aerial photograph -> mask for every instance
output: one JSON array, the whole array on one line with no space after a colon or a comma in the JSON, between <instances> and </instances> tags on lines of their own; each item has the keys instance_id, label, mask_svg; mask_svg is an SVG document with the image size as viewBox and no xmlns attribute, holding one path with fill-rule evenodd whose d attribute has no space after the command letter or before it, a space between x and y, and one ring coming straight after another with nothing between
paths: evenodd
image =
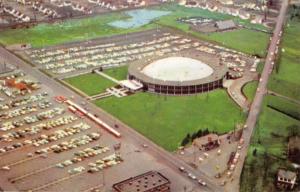
<instances>
[{"instance_id":1,"label":"aerial photograph","mask_svg":"<svg viewBox=\"0 0 300 192\"><path fill-rule=\"evenodd\" d=\"M300 0L0 0L0 192L296 192L300 192Z\"/></svg>"}]
</instances>

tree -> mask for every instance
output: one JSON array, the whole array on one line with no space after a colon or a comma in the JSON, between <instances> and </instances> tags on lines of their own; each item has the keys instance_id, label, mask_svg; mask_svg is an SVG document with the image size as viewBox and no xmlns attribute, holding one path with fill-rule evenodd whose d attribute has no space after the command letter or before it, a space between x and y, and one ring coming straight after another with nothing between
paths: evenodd
<instances>
[{"instance_id":1,"label":"tree","mask_svg":"<svg viewBox=\"0 0 300 192\"><path fill-rule=\"evenodd\" d=\"M204 136L209 134L209 131L207 127L203 132L202 136L203 135Z\"/></svg>"},{"instance_id":2,"label":"tree","mask_svg":"<svg viewBox=\"0 0 300 192\"><path fill-rule=\"evenodd\" d=\"M256 147L253 151L253 156L256 156L257 155L257 151Z\"/></svg>"},{"instance_id":3,"label":"tree","mask_svg":"<svg viewBox=\"0 0 300 192\"><path fill-rule=\"evenodd\" d=\"M293 137L299 135L300 135L300 126L296 125L292 125L287 127L289 133L289 137Z\"/></svg>"},{"instance_id":4,"label":"tree","mask_svg":"<svg viewBox=\"0 0 300 192\"><path fill-rule=\"evenodd\" d=\"M196 132L192 134L191 139L192 141L197 138L197 132Z\"/></svg>"},{"instance_id":5,"label":"tree","mask_svg":"<svg viewBox=\"0 0 300 192\"><path fill-rule=\"evenodd\" d=\"M182 139L181 146L183 146L187 145L190 141L191 138L189 132L183 140Z\"/></svg>"},{"instance_id":6,"label":"tree","mask_svg":"<svg viewBox=\"0 0 300 192\"><path fill-rule=\"evenodd\" d=\"M197 137L201 137L203 134L202 129L199 129L197 133Z\"/></svg>"}]
</instances>

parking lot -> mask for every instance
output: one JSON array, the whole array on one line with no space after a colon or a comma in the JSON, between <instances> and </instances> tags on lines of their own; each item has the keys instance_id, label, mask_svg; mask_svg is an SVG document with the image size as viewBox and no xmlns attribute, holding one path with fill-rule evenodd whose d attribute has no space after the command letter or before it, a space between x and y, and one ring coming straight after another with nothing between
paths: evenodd
<instances>
[{"instance_id":1,"label":"parking lot","mask_svg":"<svg viewBox=\"0 0 300 192\"><path fill-rule=\"evenodd\" d=\"M79 112L72 112L68 109L68 105L64 101L65 97L56 95L55 91L40 82L31 76L27 75L18 69L13 72L0 75L0 99L0 168L1 180L4 180L14 186L16 190L45 191L91 191L98 188L104 191L109 191L114 183L142 173L151 170L158 170L168 176L172 183L172 188L175 191L181 191L183 186L192 187L193 185L186 177L181 177L178 173L161 162L151 155L147 153L147 148L140 143L137 143L127 137L117 138L89 119ZM90 111L83 102L79 104L84 110ZM72 95L67 98L72 100ZM134 162L143 162L138 164Z\"/></svg>"},{"instance_id":2,"label":"parking lot","mask_svg":"<svg viewBox=\"0 0 300 192\"><path fill-rule=\"evenodd\" d=\"M238 78L243 76L245 70L255 70L257 61L256 59L230 49L189 37L187 37L183 34L172 31L168 29L158 29L142 32L108 38L103 38L90 41L79 42L66 45L51 47L40 49L31 49L27 50L21 55L31 62L39 68L45 71L55 77L62 78L92 71L92 69L101 68L111 68L129 64L133 61L151 57L154 58L172 54L179 55L184 52L194 51L196 55L199 52L207 54L213 57L217 56L220 60L220 64L226 65L230 70L230 75L234 78Z\"/></svg>"}]
</instances>

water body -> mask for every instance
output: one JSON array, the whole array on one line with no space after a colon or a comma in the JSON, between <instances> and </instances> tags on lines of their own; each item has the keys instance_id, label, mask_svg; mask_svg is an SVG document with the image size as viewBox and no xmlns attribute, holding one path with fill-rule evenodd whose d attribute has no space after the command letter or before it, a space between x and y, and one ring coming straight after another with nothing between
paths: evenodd
<instances>
[{"instance_id":1,"label":"water body","mask_svg":"<svg viewBox=\"0 0 300 192\"><path fill-rule=\"evenodd\" d=\"M109 23L109 25L113 26L114 27L127 29L129 28L133 28L140 27L149 23L159 17L167 15L171 13L170 11L163 11L144 9L140 9L138 10L127 11L126 14L132 17L129 19L124 20L120 20Z\"/></svg>"}]
</instances>

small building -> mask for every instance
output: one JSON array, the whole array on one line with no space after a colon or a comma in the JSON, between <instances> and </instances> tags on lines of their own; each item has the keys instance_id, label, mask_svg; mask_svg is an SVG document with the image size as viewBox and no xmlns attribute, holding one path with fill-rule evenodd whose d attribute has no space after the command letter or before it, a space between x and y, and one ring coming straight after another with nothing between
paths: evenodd
<instances>
[{"instance_id":1,"label":"small building","mask_svg":"<svg viewBox=\"0 0 300 192\"><path fill-rule=\"evenodd\" d=\"M279 189L288 190L292 190L296 184L297 174L294 172L283 169L279 169L277 174L276 185Z\"/></svg>"},{"instance_id":2,"label":"small building","mask_svg":"<svg viewBox=\"0 0 300 192\"><path fill-rule=\"evenodd\" d=\"M234 29L236 28L236 24L231 20L228 20L224 21L217 21L215 25L216 28L220 31L222 31Z\"/></svg>"},{"instance_id":3,"label":"small building","mask_svg":"<svg viewBox=\"0 0 300 192\"><path fill-rule=\"evenodd\" d=\"M219 136L215 134L208 134L208 135L198 138L193 141L193 145L198 147L198 148L202 150L203 148L206 151L208 151L216 148L220 146L220 143Z\"/></svg>"},{"instance_id":4,"label":"small building","mask_svg":"<svg viewBox=\"0 0 300 192\"><path fill-rule=\"evenodd\" d=\"M113 190L113 192L169 192L171 191L170 186L170 181L164 176L160 173L156 171L150 171L145 173L125 180L115 184L112 186Z\"/></svg>"}]
</instances>

